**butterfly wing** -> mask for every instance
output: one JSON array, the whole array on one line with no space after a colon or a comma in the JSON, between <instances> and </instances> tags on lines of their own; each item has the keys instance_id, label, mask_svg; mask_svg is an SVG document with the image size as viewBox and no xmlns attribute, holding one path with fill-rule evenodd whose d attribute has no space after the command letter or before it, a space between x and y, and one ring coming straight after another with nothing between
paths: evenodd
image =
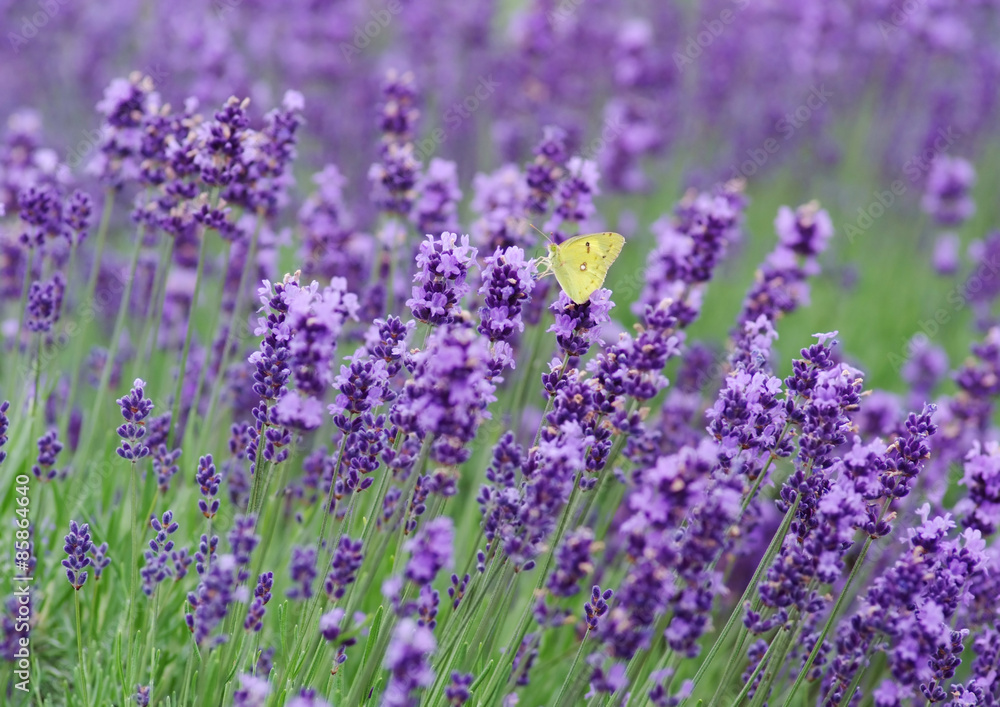
<instances>
[{"instance_id":1,"label":"butterfly wing","mask_svg":"<svg viewBox=\"0 0 1000 707\"><path fill-rule=\"evenodd\" d=\"M625 241L624 237L619 234L611 232L578 235L557 246L552 258L552 268L556 278L562 288L574 303L582 304L588 301L592 293L604 284L610 266L620 254Z\"/></svg>"}]
</instances>

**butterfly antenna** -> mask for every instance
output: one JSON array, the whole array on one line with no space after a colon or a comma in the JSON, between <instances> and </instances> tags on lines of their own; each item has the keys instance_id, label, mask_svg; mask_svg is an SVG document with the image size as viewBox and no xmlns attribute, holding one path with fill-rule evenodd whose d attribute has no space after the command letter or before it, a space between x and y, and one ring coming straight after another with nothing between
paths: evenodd
<instances>
[{"instance_id":1,"label":"butterfly antenna","mask_svg":"<svg viewBox=\"0 0 1000 707\"><path fill-rule=\"evenodd\" d=\"M541 235L548 242L553 242L549 235L545 233L529 222L529 225Z\"/></svg>"},{"instance_id":2,"label":"butterfly antenna","mask_svg":"<svg viewBox=\"0 0 1000 707\"><path fill-rule=\"evenodd\" d=\"M552 273L552 270L550 256L546 255L538 259L539 266L544 266L545 269L538 273L538 278L542 278ZM529 221L528 225L542 235L546 242L553 243L552 239L546 234L531 223Z\"/></svg>"}]
</instances>

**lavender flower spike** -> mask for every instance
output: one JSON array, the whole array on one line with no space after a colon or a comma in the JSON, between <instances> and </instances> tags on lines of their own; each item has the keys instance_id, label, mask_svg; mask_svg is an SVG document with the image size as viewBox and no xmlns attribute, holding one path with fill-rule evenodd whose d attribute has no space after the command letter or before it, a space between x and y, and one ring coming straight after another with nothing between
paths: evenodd
<instances>
[{"instance_id":1,"label":"lavender flower spike","mask_svg":"<svg viewBox=\"0 0 1000 707\"><path fill-rule=\"evenodd\" d=\"M88 524L79 525L71 519L69 532L65 537L64 550L68 556L61 563L66 570L67 579L76 591L80 590L87 581L88 574L85 570L91 563L91 559L87 555L92 547Z\"/></svg>"},{"instance_id":2,"label":"lavender flower spike","mask_svg":"<svg viewBox=\"0 0 1000 707\"><path fill-rule=\"evenodd\" d=\"M119 456L130 461L136 461L150 455L150 449L141 442L146 433L145 420L154 407L152 401L147 398L144 390L146 383L137 377L134 382L130 393L116 401L120 407L125 423L117 428L117 433L122 440L116 451Z\"/></svg>"}]
</instances>

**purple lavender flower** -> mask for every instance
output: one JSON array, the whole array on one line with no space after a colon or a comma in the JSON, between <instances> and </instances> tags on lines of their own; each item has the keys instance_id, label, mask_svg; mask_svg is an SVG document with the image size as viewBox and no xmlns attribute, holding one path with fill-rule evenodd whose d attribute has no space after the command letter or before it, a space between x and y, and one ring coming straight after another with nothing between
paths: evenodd
<instances>
[{"instance_id":1,"label":"purple lavender flower","mask_svg":"<svg viewBox=\"0 0 1000 707\"><path fill-rule=\"evenodd\" d=\"M350 291L359 291L371 269L371 263L374 257L375 242L370 235L359 232L354 225L354 220L344 201L342 190L347 181L335 165L330 164L313 176L312 180L316 185L316 191L305 200L298 214L298 219L303 232L303 243L301 252L303 260L302 272L308 276L323 275L329 278L346 277Z\"/></svg>"},{"instance_id":2,"label":"purple lavender flower","mask_svg":"<svg viewBox=\"0 0 1000 707\"><path fill-rule=\"evenodd\" d=\"M169 576L173 576L173 567L171 563L171 555L175 543L167 538L178 530L179 526L173 519L172 511L163 512L162 519L157 519L155 515L151 516L149 523L151 527L156 533L153 539L149 541L149 548L144 552L145 566L140 570L143 586L143 592L148 596L152 596L157 586Z\"/></svg>"},{"instance_id":3,"label":"purple lavender flower","mask_svg":"<svg viewBox=\"0 0 1000 707\"><path fill-rule=\"evenodd\" d=\"M445 697L453 707L459 707L469 700L471 696L470 688L474 680L474 675L471 673L461 673L457 671L453 671L451 675L451 681L445 692Z\"/></svg>"},{"instance_id":4,"label":"purple lavender flower","mask_svg":"<svg viewBox=\"0 0 1000 707\"><path fill-rule=\"evenodd\" d=\"M985 544L977 530L969 529L957 538L949 539L948 535L954 524L949 514L930 518L930 507L926 503L918 512L924 522L908 531L907 552L871 584L854 615L840 625L837 640L837 655L824 678L824 691L833 700L839 700L856 671L862 667L862 657L881 633L889 640L885 647L893 680L885 679L875 693L879 703L891 696L897 701L915 697L918 690L932 702L944 701L946 695L940 684L953 675L960 661L965 630L953 630L951 620L958 606L968 600L970 579L982 571L986 561Z\"/></svg>"},{"instance_id":5,"label":"purple lavender flower","mask_svg":"<svg viewBox=\"0 0 1000 707\"><path fill-rule=\"evenodd\" d=\"M316 550L312 547L293 547L290 563L290 573L292 581L298 584L287 591L287 596L291 599L307 599L313 596L312 582L317 575L316 568Z\"/></svg>"},{"instance_id":6,"label":"purple lavender flower","mask_svg":"<svg viewBox=\"0 0 1000 707\"><path fill-rule=\"evenodd\" d=\"M337 640L342 632L341 623L346 612L338 607L320 616L319 624L319 630L324 639L329 642L333 642Z\"/></svg>"},{"instance_id":7,"label":"purple lavender flower","mask_svg":"<svg viewBox=\"0 0 1000 707\"><path fill-rule=\"evenodd\" d=\"M958 482L968 488L967 495L955 505L955 512L961 519L962 526L980 531L984 537L992 535L1000 525L1000 446L995 442L988 442L984 448L977 440L966 457L963 478Z\"/></svg>"},{"instance_id":8,"label":"purple lavender flower","mask_svg":"<svg viewBox=\"0 0 1000 707\"><path fill-rule=\"evenodd\" d=\"M927 179L926 190L921 202L923 210L934 218L938 223L948 226L960 225L975 213L975 204L969 193L976 180L975 168L966 160L961 158L938 155L933 162Z\"/></svg>"},{"instance_id":9,"label":"purple lavender flower","mask_svg":"<svg viewBox=\"0 0 1000 707\"><path fill-rule=\"evenodd\" d=\"M150 686L136 685L136 692L134 696L135 701L138 707L148 707L150 696Z\"/></svg>"},{"instance_id":10,"label":"purple lavender flower","mask_svg":"<svg viewBox=\"0 0 1000 707\"><path fill-rule=\"evenodd\" d=\"M543 130L543 138L534 150L535 157L525 170L525 181L529 190L526 206L529 212L542 215L547 212L550 203L565 172L568 155L566 144L567 135L565 130L557 126L546 126Z\"/></svg>"},{"instance_id":11,"label":"purple lavender flower","mask_svg":"<svg viewBox=\"0 0 1000 707\"><path fill-rule=\"evenodd\" d=\"M425 174L421 177L416 186L416 190L419 195L413 207L412 217L419 233L430 235L439 235L444 232L453 231L458 227L457 218L457 206L461 199L462 193L458 186L458 181L455 162L434 158L430 162Z\"/></svg>"},{"instance_id":12,"label":"purple lavender flower","mask_svg":"<svg viewBox=\"0 0 1000 707\"><path fill-rule=\"evenodd\" d=\"M429 657L435 652L437 645L433 634L429 628L420 626L412 619L404 618L396 626L385 655L385 668L390 671L390 676L383 699L383 704L387 707L416 707L419 703L419 697L415 694L419 689L431 686L435 675L429 664Z\"/></svg>"},{"instance_id":13,"label":"purple lavender flower","mask_svg":"<svg viewBox=\"0 0 1000 707\"><path fill-rule=\"evenodd\" d=\"M32 282L28 295L25 323L29 331L40 333L48 333L59 319L63 299L65 291L65 280L62 274L57 272L50 280L43 282Z\"/></svg>"},{"instance_id":14,"label":"purple lavender flower","mask_svg":"<svg viewBox=\"0 0 1000 707\"><path fill-rule=\"evenodd\" d=\"M910 412L905 424L906 434L897 440L886 455L886 465L880 474L880 480L885 496L889 498L903 498L910 492L914 480L926 459L930 456L930 446L927 438L931 436L937 431L937 426L931 422L936 405L925 405L920 415Z\"/></svg>"},{"instance_id":15,"label":"purple lavender flower","mask_svg":"<svg viewBox=\"0 0 1000 707\"><path fill-rule=\"evenodd\" d=\"M194 559L190 554L188 548L184 547L179 550L170 551L170 560L173 567L173 573L176 582L186 577L188 570Z\"/></svg>"},{"instance_id":16,"label":"purple lavender flower","mask_svg":"<svg viewBox=\"0 0 1000 707\"><path fill-rule=\"evenodd\" d=\"M134 462L149 455L151 450L141 442L146 433L145 420L153 409L153 402L146 397L144 389L146 384L143 380L136 378L130 393L116 401L120 407L125 423L117 428L117 433L122 441L116 452L120 457Z\"/></svg>"},{"instance_id":17,"label":"purple lavender flower","mask_svg":"<svg viewBox=\"0 0 1000 707\"><path fill-rule=\"evenodd\" d=\"M432 520L413 538L407 541L404 548L411 555L404 571L406 578L418 585L430 584L442 568L450 569L453 563L453 553L454 531L452 518L442 516Z\"/></svg>"},{"instance_id":18,"label":"purple lavender flower","mask_svg":"<svg viewBox=\"0 0 1000 707\"><path fill-rule=\"evenodd\" d=\"M316 696L315 691L309 688L302 688L299 693L288 702L285 707L331 707L329 703L320 697Z\"/></svg>"},{"instance_id":19,"label":"purple lavender flower","mask_svg":"<svg viewBox=\"0 0 1000 707\"><path fill-rule=\"evenodd\" d=\"M833 234L832 222L827 212L819 208L818 202L811 202L800 207L794 212L787 206L780 207L774 225L781 246L799 255L811 258L826 250L829 241Z\"/></svg>"},{"instance_id":20,"label":"purple lavender flower","mask_svg":"<svg viewBox=\"0 0 1000 707\"><path fill-rule=\"evenodd\" d=\"M91 558L86 554L93 548L88 524L77 525L76 521L71 520L68 534L65 537L64 551L68 557L60 562L66 570L67 579L77 592L86 584L88 574L85 568L91 565Z\"/></svg>"},{"instance_id":21,"label":"purple lavender flower","mask_svg":"<svg viewBox=\"0 0 1000 707\"><path fill-rule=\"evenodd\" d=\"M960 251L961 241L957 233L941 233L935 241L932 256L932 265L935 272L940 275L954 275L960 267Z\"/></svg>"},{"instance_id":22,"label":"purple lavender flower","mask_svg":"<svg viewBox=\"0 0 1000 707\"><path fill-rule=\"evenodd\" d=\"M51 429L37 440L38 452L36 462L32 467L32 474L41 481L46 482L54 480L60 473L54 466L59 452L63 449L63 445L58 438L58 433L57 429Z\"/></svg>"},{"instance_id":23,"label":"purple lavender flower","mask_svg":"<svg viewBox=\"0 0 1000 707\"><path fill-rule=\"evenodd\" d=\"M611 291L601 287L592 294L589 301L583 304L575 304L564 291L560 291L557 299L549 307L556 320L547 331L555 333L557 342L566 355L573 359L585 355L599 335L601 326L610 320L609 312L615 305L611 300Z\"/></svg>"},{"instance_id":24,"label":"purple lavender flower","mask_svg":"<svg viewBox=\"0 0 1000 707\"><path fill-rule=\"evenodd\" d=\"M594 542L594 535L592 529L585 527L581 527L567 534L556 553L556 566L548 580L547 586L554 595L564 597L573 596L579 592L579 583L589 574L594 571L594 567L591 556L591 548Z\"/></svg>"},{"instance_id":25,"label":"purple lavender flower","mask_svg":"<svg viewBox=\"0 0 1000 707\"><path fill-rule=\"evenodd\" d=\"M334 403L327 408L334 419L334 424L346 434L353 431L352 419L381 405L393 396L389 389L390 374L385 360L376 356L365 354L364 349L358 349L348 360L350 365L341 365L340 374L334 380L335 387L340 391Z\"/></svg>"},{"instance_id":26,"label":"purple lavender flower","mask_svg":"<svg viewBox=\"0 0 1000 707\"><path fill-rule=\"evenodd\" d=\"M107 555L108 547L108 543L104 542L99 546L91 546L91 564L94 569L94 577L95 581L100 581L103 570L110 564L111 560Z\"/></svg>"},{"instance_id":27,"label":"purple lavender flower","mask_svg":"<svg viewBox=\"0 0 1000 707\"><path fill-rule=\"evenodd\" d=\"M530 248L535 244L534 232L525 225L526 205L529 195L525 179L516 165L509 164L502 167L492 174L477 174L473 180L473 195L471 209L481 216L472 223L471 232L475 243L487 251L515 246Z\"/></svg>"},{"instance_id":28,"label":"purple lavender flower","mask_svg":"<svg viewBox=\"0 0 1000 707\"><path fill-rule=\"evenodd\" d=\"M10 401L4 400L0 405L0 464L6 459L7 452L2 449L7 442L9 438L6 434L10 423L7 413L10 407Z\"/></svg>"},{"instance_id":29,"label":"purple lavender flower","mask_svg":"<svg viewBox=\"0 0 1000 707\"><path fill-rule=\"evenodd\" d=\"M218 535L213 535L210 539L206 534L202 534L200 540L198 549L194 555L196 570L199 575L203 575L208 567L216 558L216 552L219 540Z\"/></svg>"},{"instance_id":30,"label":"purple lavender flower","mask_svg":"<svg viewBox=\"0 0 1000 707\"><path fill-rule=\"evenodd\" d=\"M741 213L725 196L702 193L687 197L678 204L673 215L662 217L650 227L657 239L657 247L650 256L643 292L633 307L635 314L643 314L649 306L655 310L666 300L670 300L667 312L685 325L691 323L701 310L701 294L699 288L710 279L730 244L738 239Z\"/></svg>"},{"instance_id":31,"label":"purple lavender flower","mask_svg":"<svg viewBox=\"0 0 1000 707\"><path fill-rule=\"evenodd\" d=\"M247 615L244 624L244 629L251 631L258 632L262 629L263 621L266 611L265 607L272 597L271 590L273 587L273 572L267 572L259 575L257 584L254 590L254 597L248 609Z\"/></svg>"},{"instance_id":32,"label":"purple lavender flower","mask_svg":"<svg viewBox=\"0 0 1000 707\"><path fill-rule=\"evenodd\" d=\"M416 187L419 178L420 164L415 155L412 143L401 144L391 143L384 147L381 162L372 165L368 173L368 179L371 184L371 199L376 208L389 213L407 217L411 212L416 196Z\"/></svg>"},{"instance_id":33,"label":"purple lavender flower","mask_svg":"<svg viewBox=\"0 0 1000 707\"><path fill-rule=\"evenodd\" d=\"M176 462L181 454L181 448L174 449L172 452L168 452L166 445L161 443L152 448L152 462L153 470L157 477L157 484L159 489L162 494L166 494L169 490L170 481L179 471L179 466ZM152 432L147 428L148 433L147 438L148 442L153 436Z\"/></svg>"},{"instance_id":34,"label":"purple lavender flower","mask_svg":"<svg viewBox=\"0 0 1000 707\"><path fill-rule=\"evenodd\" d=\"M515 334L524 330L521 312L523 301L529 299L534 286L535 264L533 260L526 260L522 249L514 245L503 250L497 248L493 255L485 257L479 294L484 298L484 305L479 311L481 321L478 330L492 341L511 341Z\"/></svg>"},{"instance_id":35,"label":"purple lavender flower","mask_svg":"<svg viewBox=\"0 0 1000 707\"><path fill-rule=\"evenodd\" d=\"M238 577L237 573L238 565L237 559L232 555L227 554L220 556L210 564L195 592L188 593L188 601L193 611L185 615L186 624L199 645L205 644L210 638L213 645L227 640L227 636L221 635L212 637L212 633L227 615L230 603L239 599L237 592Z\"/></svg>"},{"instance_id":36,"label":"purple lavender flower","mask_svg":"<svg viewBox=\"0 0 1000 707\"><path fill-rule=\"evenodd\" d=\"M918 334L911 339L908 345L909 357L901 370L901 374L905 381L909 384L911 391L910 401L912 406L918 406L928 399L936 386L943 378L949 369L949 360L946 352L940 347L931 345L926 337Z\"/></svg>"},{"instance_id":37,"label":"purple lavender flower","mask_svg":"<svg viewBox=\"0 0 1000 707\"><path fill-rule=\"evenodd\" d=\"M253 515L246 516L240 516L235 519L233 527L230 531L227 538L231 546L233 555L238 563L242 565L249 563L251 554L261 539L255 532L257 518Z\"/></svg>"},{"instance_id":38,"label":"purple lavender flower","mask_svg":"<svg viewBox=\"0 0 1000 707\"><path fill-rule=\"evenodd\" d=\"M429 336L425 349L412 356L413 379L404 386L390 416L392 422L404 430L415 432L422 437L434 435L433 457L442 464L457 464L468 458L469 452L463 446L473 439L481 421L488 416L487 406L493 401L495 386L489 378L490 353L487 342L468 325L458 324L437 329Z\"/></svg>"},{"instance_id":39,"label":"purple lavender flower","mask_svg":"<svg viewBox=\"0 0 1000 707\"><path fill-rule=\"evenodd\" d=\"M552 216L546 224L545 230L553 233L553 238L557 243L563 241L578 228L580 223L589 219L597 211L592 199L600 193L598 186L600 173L595 161L575 156L568 160L566 167L566 175L559 186L554 199L555 207Z\"/></svg>"},{"instance_id":40,"label":"purple lavender flower","mask_svg":"<svg viewBox=\"0 0 1000 707\"><path fill-rule=\"evenodd\" d=\"M450 232L442 232L438 238L431 234L421 243L416 260L417 270L413 279L412 296L406 303L417 320L434 325L439 325L456 320L460 311L459 302L472 289L466 281L469 268L475 261L477 249L469 245L469 237Z\"/></svg>"},{"instance_id":41,"label":"purple lavender flower","mask_svg":"<svg viewBox=\"0 0 1000 707\"><path fill-rule=\"evenodd\" d=\"M267 698L271 690L271 684L265 679L248 674L239 675L240 687L235 690L233 694L233 703L234 707L265 707L267 702Z\"/></svg>"},{"instance_id":42,"label":"purple lavender flower","mask_svg":"<svg viewBox=\"0 0 1000 707\"><path fill-rule=\"evenodd\" d=\"M597 631L599 624L599 619L606 614L609 608L607 602L613 597L614 593L612 589L607 589L602 592L599 585L593 585L590 599L585 605L585 615L588 631Z\"/></svg>"},{"instance_id":43,"label":"purple lavender flower","mask_svg":"<svg viewBox=\"0 0 1000 707\"><path fill-rule=\"evenodd\" d=\"M324 583L324 589L330 599L336 601L344 596L347 586L355 581L363 559L362 551L363 544L361 540L356 541L344 536L340 540L331 562L331 569Z\"/></svg>"},{"instance_id":44,"label":"purple lavender flower","mask_svg":"<svg viewBox=\"0 0 1000 707\"><path fill-rule=\"evenodd\" d=\"M219 509L220 501L216 498L222 478L216 471L211 454L200 457L197 471L195 476L195 480L199 487L200 493L205 497L198 500L199 511L208 519L213 518Z\"/></svg>"}]
</instances>

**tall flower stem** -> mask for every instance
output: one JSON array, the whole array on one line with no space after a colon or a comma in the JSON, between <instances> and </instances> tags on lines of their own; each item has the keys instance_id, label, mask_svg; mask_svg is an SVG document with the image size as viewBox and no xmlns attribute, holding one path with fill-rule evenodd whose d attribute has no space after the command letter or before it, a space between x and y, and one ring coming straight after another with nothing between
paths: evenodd
<instances>
[{"instance_id":1,"label":"tall flower stem","mask_svg":"<svg viewBox=\"0 0 1000 707\"><path fill-rule=\"evenodd\" d=\"M140 354L136 359L130 379L138 376L138 367L145 364L150 358L155 347L159 325L162 317L166 295L166 281L169 273L174 241L170 236L165 237L158 254L158 267L150 302L150 308L141 333L138 350Z\"/></svg>"},{"instance_id":2,"label":"tall flower stem","mask_svg":"<svg viewBox=\"0 0 1000 707\"><path fill-rule=\"evenodd\" d=\"M83 678L83 690L84 704L90 705L88 690L89 679L87 673L86 664L84 660L82 643L83 637L81 615L81 605L79 595L79 590L74 590L77 642L78 656L78 660Z\"/></svg>"},{"instance_id":3,"label":"tall flower stem","mask_svg":"<svg viewBox=\"0 0 1000 707\"><path fill-rule=\"evenodd\" d=\"M136 465L133 459L130 465L130 483L131 547L130 576L128 611L128 619L127 624L128 628L129 662L129 673L131 677L132 671L131 659L133 655L133 646L135 638L134 631L134 623L136 616L135 604L137 599L136 592L138 586L139 538L138 502L136 476Z\"/></svg>"},{"instance_id":4,"label":"tall flower stem","mask_svg":"<svg viewBox=\"0 0 1000 707\"><path fill-rule=\"evenodd\" d=\"M89 459L90 449L101 419L100 412L104 404L114 363L117 356L128 310L138 262L143 246L145 222L139 226L131 259L129 273L125 286L111 339L109 343L107 357L104 364L98 388L88 421L90 425L87 434L74 455L74 462L78 459ZM78 505L84 501L83 494L74 494Z\"/></svg>"},{"instance_id":5,"label":"tall flower stem","mask_svg":"<svg viewBox=\"0 0 1000 707\"><path fill-rule=\"evenodd\" d=\"M567 673L554 703L554 707L561 707L564 705L572 705L571 701L573 697L571 687L575 681L576 672L586 645L587 638L591 635L589 626L581 640L570 668Z\"/></svg>"},{"instance_id":6,"label":"tall flower stem","mask_svg":"<svg viewBox=\"0 0 1000 707\"><path fill-rule=\"evenodd\" d=\"M94 259L82 300L84 307L89 306L85 303L93 303L95 290L105 243L107 230L114 201L114 192L111 188L105 191L105 198L100 221L96 236ZM81 367L77 362L72 365L70 388L60 427L65 430L76 398L76 394L78 387Z\"/></svg>"},{"instance_id":7,"label":"tall flower stem","mask_svg":"<svg viewBox=\"0 0 1000 707\"><path fill-rule=\"evenodd\" d=\"M105 192L105 197L100 221L96 237L94 259L89 276L84 300L92 300L94 295L105 245L110 216L113 209L115 192L113 188L108 188Z\"/></svg>"},{"instance_id":8,"label":"tall flower stem","mask_svg":"<svg viewBox=\"0 0 1000 707\"><path fill-rule=\"evenodd\" d=\"M180 425L179 415L188 359L194 328L194 316L197 308L203 277L204 266L207 255L208 229L202 229L202 237L199 251L195 282L186 330L185 337L174 395L174 399L171 414L171 423L168 435L167 448L172 448L175 438L176 432ZM175 441L179 443L183 440L179 438ZM196 389L195 399L199 393Z\"/></svg>"},{"instance_id":9,"label":"tall flower stem","mask_svg":"<svg viewBox=\"0 0 1000 707\"><path fill-rule=\"evenodd\" d=\"M264 217L259 215L252 233L245 260L241 273L238 287L234 297L234 302L225 331L226 335L220 357L220 365L215 374L215 379L210 382L211 393L206 415L203 420L202 428L197 438L196 448L199 452L205 448L206 437L213 428L214 414L222 388L222 381L229 366L232 362L231 342L235 339L238 345L238 336L234 334L236 324L240 311L240 298L245 291L249 280L249 276L254 266L259 235Z\"/></svg>"}]
</instances>

